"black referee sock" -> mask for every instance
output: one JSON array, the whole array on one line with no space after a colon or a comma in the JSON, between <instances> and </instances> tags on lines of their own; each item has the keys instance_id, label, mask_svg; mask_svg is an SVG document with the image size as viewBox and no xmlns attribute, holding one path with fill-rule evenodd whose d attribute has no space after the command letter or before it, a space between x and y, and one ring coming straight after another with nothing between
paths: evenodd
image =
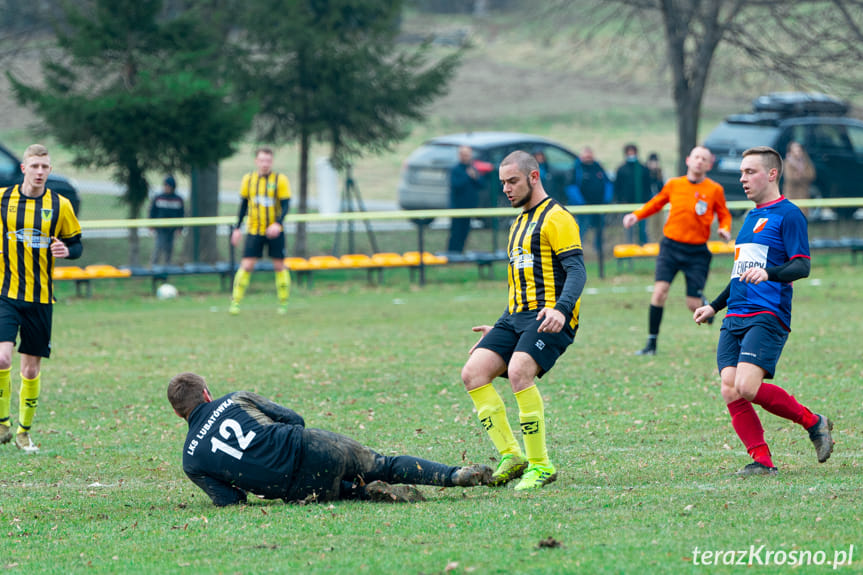
<instances>
[{"instance_id":1,"label":"black referee sock","mask_svg":"<svg viewBox=\"0 0 863 575\"><path fill-rule=\"evenodd\" d=\"M664 308L662 307L655 306L651 304L649 314L649 334L654 341L658 335Z\"/></svg>"}]
</instances>

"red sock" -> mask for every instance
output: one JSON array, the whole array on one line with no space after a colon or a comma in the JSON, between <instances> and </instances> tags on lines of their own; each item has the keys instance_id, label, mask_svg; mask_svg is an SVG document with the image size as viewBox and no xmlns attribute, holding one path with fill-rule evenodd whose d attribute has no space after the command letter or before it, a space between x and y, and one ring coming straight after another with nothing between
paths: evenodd
<instances>
[{"instance_id":1,"label":"red sock","mask_svg":"<svg viewBox=\"0 0 863 575\"><path fill-rule=\"evenodd\" d=\"M749 453L753 460L768 467L775 467L772 461L770 450L766 444L750 449Z\"/></svg>"},{"instance_id":2,"label":"red sock","mask_svg":"<svg viewBox=\"0 0 863 575\"><path fill-rule=\"evenodd\" d=\"M819 418L789 394L782 387L763 382L752 402L759 405L769 412L780 417L790 420L808 429L818 423Z\"/></svg>"},{"instance_id":3,"label":"red sock","mask_svg":"<svg viewBox=\"0 0 863 575\"><path fill-rule=\"evenodd\" d=\"M751 457L756 461L770 467L774 467L767 444L764 439L763 427L758 416L750 402L741 398L726 405L732 418L732 425Z\"/></svg>"}]
</instances>

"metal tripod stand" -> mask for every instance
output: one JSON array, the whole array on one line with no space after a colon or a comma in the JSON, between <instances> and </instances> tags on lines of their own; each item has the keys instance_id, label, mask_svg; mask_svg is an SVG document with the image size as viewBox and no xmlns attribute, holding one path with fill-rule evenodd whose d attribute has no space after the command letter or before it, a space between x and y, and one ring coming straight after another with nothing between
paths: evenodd
<instances>
[{"instance_id":1,"label":"metal tripod stand","mask_svg":"<svg viewBox=\"0 0 863 575\"><path fill-rule=\"evenodd\" d=\"M340 202L340 212L345 213L358 211L365 212L367 211L361 196L359 188L353 178L352 173L352 166L348 164L345 170L345 182L342 192ZM343 224L347 223L348 245L348 253L356 253L355 249L354 232L354 224L353 220L344 221L339 220L336 228L332 256L338 256L340 251L340 242ZM370 220L363 220L369 239L373 253L378 253L378 249L376 240Z\"/></svg>"}]
</instances>

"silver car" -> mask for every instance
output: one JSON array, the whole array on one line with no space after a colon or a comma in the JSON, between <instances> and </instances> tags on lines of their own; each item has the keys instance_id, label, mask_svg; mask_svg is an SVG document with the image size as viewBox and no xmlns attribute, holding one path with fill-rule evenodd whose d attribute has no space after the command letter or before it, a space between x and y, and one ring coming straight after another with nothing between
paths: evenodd
<instances>
[{"instance_id":1,"label":"silver car","mask_svg":"<svg viewBox=\"0 0 863 575\"><path fill-rule=\"evenodd\" d=\"M572 181L574 167L577 156L563 145L539 136L518 133L500 132L474 132L447 135L430 139L409 155L402 169L398 189L399 206L403 209L449 209L449 173L458 162L458 147L463 146L472 147L475 166L480 173L485 174L485 184L479 198L479 207L495 207L508 205L502 194L497 174L497 168L501 160L512 151L521 150L531 153L541 152L545 155L547 167L543 176L544 185L548 194L565 204L565 189Z\"/></svg>"}]
</instances>

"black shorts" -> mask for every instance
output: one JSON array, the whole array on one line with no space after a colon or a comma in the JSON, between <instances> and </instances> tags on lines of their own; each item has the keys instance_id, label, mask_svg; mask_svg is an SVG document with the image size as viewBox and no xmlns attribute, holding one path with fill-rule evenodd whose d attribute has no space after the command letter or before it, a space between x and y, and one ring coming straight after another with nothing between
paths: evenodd
<instances>
[{"instance_id":1,"label":"black shorts","mask_svg":"<svg viewBox=\"0 0 863 575\"><path fill-rule=\"evenodd\" d=\"M686 244L664 237L661 243L655 271L655 281L672 282L676 274L680 271L684 273L686 281L686 296L691 297L701 297L706 283L712 258L712 254L705 244Z\"/></svg>"},{"instance_id":2,"label":"black shorts","mask_svg":"<svg viewBox=\"0 0 863 575\"><path fill-rule=\"evenodd\" d=\"M559 333L540 333L536 330L542 322L537 319L538 310L506 315L500 318L489 332L478 342L478 347L488 349L498 354L504 361L508 365L513 353L517 351L528 353L541 368L537 376L541 377L550 370L569 345L573 342L577 328L572 329L567 323ZM501 377L507 377L506 371Z\"/></svg>"},{"instance_id":3,"label":"black shorts","mask_svg":"<svg viewBox=\"0 0 863 575\"><path fill-rule=\"evenodd\" d=\"M246 236L242 258L259 258L263 257L264 246L266 245L269 257L273 259L285 259L285 236L283 231L277 237L270 239L263 235L246 234Z\"/></svg>"},{"instance_id":4,"label":"black shorts","mask_svg":"<svg viewBox=\"0 0 863 575\"><path fill-rule=\"evenodd\" d=\"M0 341L7 342L15 342L20 330L20 344L17 351L24 354L46 358L50 357L53 304L47 304L30 302L0 297Z\"/></svg>"}]
</instances>

